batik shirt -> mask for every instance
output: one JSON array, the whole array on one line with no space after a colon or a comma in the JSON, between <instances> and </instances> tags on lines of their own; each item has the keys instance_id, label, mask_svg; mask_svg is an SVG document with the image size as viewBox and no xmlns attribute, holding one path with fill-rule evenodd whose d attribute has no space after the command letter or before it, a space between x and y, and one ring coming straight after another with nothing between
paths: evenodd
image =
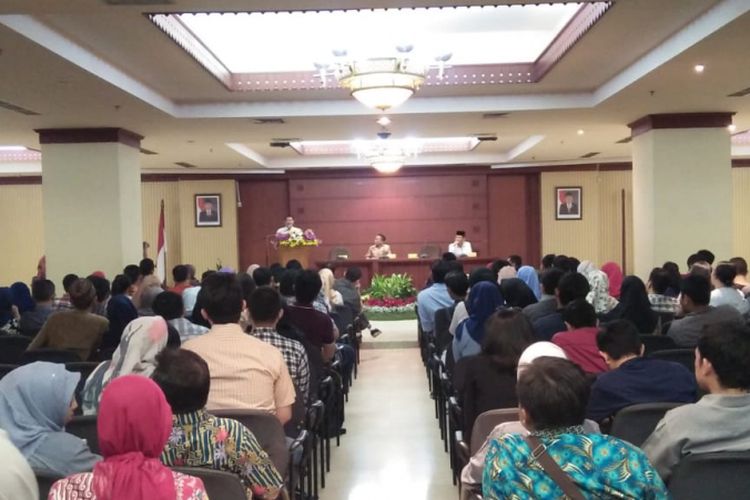
<instances>
[{"instance_id":1,"label":"batik shirt","mask_svg":"<svg viewBox=\"0 0 750 500\"><path fill-rule=\"evenodd\" d=\"M283 485L283 480L251 431L235 420L215 417L203 410L174 415L172 432L160 460L169 466L205 467L237 474L245 485L248 500L254 495L261 498L276 498Z\"/></svg>"},{"instance_id":2,"label":"batik shirt","mask_svg":"<svg viewBox=\"0 0 750 500\"><path fill-rule=\"evenodd\" d=\"M579 426L559 430L533 433L546 446L547 452L580 489L585 498L591 499L614 498L660 499L670 498L665 485L642 451L627 443L606 435L584 433L583 428ZM532 450L521 435L508 434L492 441L485 462L482 485L484 499L551 499L564 498L564 492L532 456Z\"/></svg>"}]
</instances>

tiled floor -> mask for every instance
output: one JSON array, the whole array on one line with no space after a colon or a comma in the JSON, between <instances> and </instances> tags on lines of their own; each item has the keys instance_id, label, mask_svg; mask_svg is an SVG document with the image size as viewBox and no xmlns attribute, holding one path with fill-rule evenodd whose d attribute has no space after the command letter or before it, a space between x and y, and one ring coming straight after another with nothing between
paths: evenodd
<instances>
[{"instance_id":1,"label":"tiled floor","mask_svg":"<svg viewBox=\"0 0 750 500\"><path fill-rule=\"evenodd\" d=\"M443 450L434 413L434 403L429 397L425 373L417 348L377 348L378 342L416 340L416 321L407 324L379 323L384 334L373 342L375 348L363 350L359 376L354 385L346 409L346 422L347 434L342 438L341 447L332 449L332 469L325 489L321 491L321 500L457 500L458 491L452 484L447 454Z\"/></svg>"}]
</instances>

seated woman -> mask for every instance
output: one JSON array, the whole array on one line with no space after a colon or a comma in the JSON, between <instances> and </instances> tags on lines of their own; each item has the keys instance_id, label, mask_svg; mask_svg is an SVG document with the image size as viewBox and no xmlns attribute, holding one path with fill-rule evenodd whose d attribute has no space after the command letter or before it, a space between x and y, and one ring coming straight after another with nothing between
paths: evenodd
<instances>
[{"instance_id":1,"label":"seated woman","mask_svg":"<svg viewBox=\"0 0 750 500\"><path fill-rule=\"evenodd\" d=\"M720 262L713 271L711 281L715 288L711 293L710 306L716 307L724 305L728 305L734 307L743 315L747 314L750 309L750 304L745 298L744 294L734 286L737 270L734 264L727 262Z\"/></svg>"},{"instance_id":2,"label":"seated woman","mask_svg":"<svg viewBox=\"0 0 750 500\"><path fill-rule=\"evenodd\" d=\"M538 301L532 290L525 282L518 278L510 278L508 279L504 279L500 284L501 292L507 307L511 307L523 309L526 306L537 303Z\"/></svg>"},{"instance_id":3,"label":"seated woman","mask_svg":"<svg viewBox=\"0 0 750 500\"><path fill-rule=\"evenodd\" d=\"M658 315L652 308L645 285L641 279L636 276L627 276L622 283L620 297L620 301L614 309L601 317L602 322L607 322L620 319L625 319L631 321L638 329L639 333L646 334L654 334L657 328L659 319Z\"/></svg>"},{"instance_id":4,"label":"seated woman","mask_svg":"<svg viewBox=\"0 0 750 500\"><path fill-rule=\"evenodd\" d=\"M590 290L585 299L594 306L595 311L597 315L608 313L617 306L618 302L610 293L609 279L605 273L597 268L592 262L587 260L580 263L577 269L578 273L584 275L589 283Z\"/></svg>"},{"instance_id":5,"label":"seated woman","mask_svg":"<svg viewBox=\"0 0 750 500\"><path fill-rule=\"evenodd\" d=\"M629 498L652 499L669 497L666 487L643 452L634 446L613 437L584 431L583 424L590 390L588 381L582 370L568 360L544 357L536 360L522 371L517 386L520 422L530 431L530 435L507 434L491 442L486 458L482 483L484 499L519 498L563 498L567 491L577 491L584 498ZM562 473L559 479L553 479L553 469Z\"/></svg>"},{"instance_id":6,"label":"seated woman","mask_svg":"<svg viewBox=\"0 0 750 500\"><path fill-rule=\"evenodd\" d=\"M99 499L208 500L203 483L200 479L171 471L158 460L172 430L172 412L161 390L152 380L141 376L128 375L115 380L107 386L102 395L97 425L99 442L105 459L94 466L93 471L72 475L53 484L48 497L50 500Z\"/></svg>"},{"instance_id":7,"label":"seated woman","mask_svg":"<svg viewBox=\"0 0 750 500\"><path fill-rule=\"evenodd\" d=\"M86 381L82 395L82 409L84 415L93 415L97 414L100 399L104 388L113 380L118 377L131 374L150 377L156 366L156 355L167 346L168 339L167 324L161 316L140 317L128 324L122 336L121 341L111 360L103 362L93 371Z\"/></svg>"},{"instance_id":8,"label":"seated woman","mask_svg":"<svg viewBox=\"0 0 750 500\"><path fill-rule=\"evenodd\" d=\"M486 410L516 407L518 402L516 395L516 371L519 358L524 350L533 342L533 331L529 321L520 310L501 309L490 317L485 324L485 335L482 345L482 351L479 355L462 358L455 366L453 380L464 415L464 439L469 441L475 418Z\"/></svg>"},{"instance_id":9,"label":"seated woman","mask_svg":"<svg viewBox=\"0 0 750 500\"><path fill-rule=\"evenodd\" d=\"M465 302L468 316L457 326L452 346L453 359L456 363L463 357L479 354L485 334L484 324L491 315L500 307L504 305L504 301L497 284L489 282L480 282L470 288L468 297Z\"/></svg>"},{"instance_id":10,"label":"seated woman","mask_svg":"<svg viewBox=\"0 0 750 500\"><path fill-rule=\"evenodd\" d=\"M283 485L283 480L251 431L236 420L215 417L205 410L210 386L210 374L208 365L200 356L190 351L180 349L163 351L157 358L159 363L152 378L162 389L173 412L171 437L161 456L161 461L168 466L180 465L194 467L203 467L226 471L237 475L245 486L248 500L255 498L275 499Z\"/></svg>"},{"instance_id":11,"label":"seated woman","mask_svg":"<svg viewBox=\"0 0 750 500\"><path fill-rule=\"evenodd\" d=\"M85 441L64 431L65 424L71 420L76 406L74 393L80 378L80 374L66 371L63 364L44 362L36 362L15 369L0 380L0 427L7 432L12 442L24 456L34 471L63 476L73 473L90 470L102 458L91 452Z\"/></svg>"},{"instance_id":12,"label":"seated woman","mask_svg":"<svg viewBox=\"0 0 750 500\"><path fill-rule=\"evenodd\" d=\"M332 271L328 268L324 268L319 271L322 284L321 293L326 306L329 311L333 311L335 307L342 306L344 305L342 294L338 291L334 289L335 277Z\"/></svg>"},{"instance_id":13,"label":"seated woman","mask_svg":"<svg viewBox=\"0 0 750 500\"><path fill-rule=\"evenodd\" d=\"M118 345L125 328L128 324L139 316L133 301L129 296L135 289L133 284L127 276L122 274L116 276L112 283L111 293L111 297L107 305L106 312L109 323L109 330L105 333L102 345L102 350L112 352Z\"/></svg>"}]
</instances>

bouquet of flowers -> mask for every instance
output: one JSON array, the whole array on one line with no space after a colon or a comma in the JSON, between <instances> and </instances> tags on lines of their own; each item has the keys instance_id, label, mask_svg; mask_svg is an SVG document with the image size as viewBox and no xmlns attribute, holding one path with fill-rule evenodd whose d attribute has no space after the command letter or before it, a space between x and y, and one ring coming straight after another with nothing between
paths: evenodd
<instances>
[{"instance_id":1,"label":"bouquet of flowers","mask_svg":"<svg viewBox=\"0 0 750 500\"><path fill-rule=\"evenodd\" d=\"M280 231L276 233L275 238L277 246L292 248L307 246L318 246L321 242L311 229L302 230L298 228L292 228L288 231Z\"/></svg>"}]
</instances>

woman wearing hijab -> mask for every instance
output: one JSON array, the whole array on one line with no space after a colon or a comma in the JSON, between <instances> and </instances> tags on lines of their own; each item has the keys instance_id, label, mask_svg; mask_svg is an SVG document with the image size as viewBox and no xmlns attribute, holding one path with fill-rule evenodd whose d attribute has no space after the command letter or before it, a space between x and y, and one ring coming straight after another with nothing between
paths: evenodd
<instances>
[{"instance_id":1,"label":"woman wearing hijab","mask_svg":"<svg viewBox=\"0 0 750 500\"><path fill-rule=\"evenodd\" d=\"M599 270L591 261L585 260L577 267L577 272L585 276L590 286L590 291L585 298L594 307L596 314L606 314L616 307L618 302L614 297L610 295L610 289L608 277L604 272Z\"/></svg>"},{"instance_id":2,"label":"woman wearing hijab","mask_svg":"<svg viewBox=\"0 0 750 500\"><path fill-rule=\"evenodd\" d=\"M621 290L619 304L609 313L602 317L602 321L605 322L620 319L628 320L634 324L642 334L651 334L655 332L658 322L658 314L652 309L645 286L641 279L636 276L628 276L623 280Z\"/></svg>"},{"instance_id":3,"label":"woman wearing hijab","mask_svg":"<svg viewBox=\"0 0 750 500\"><path fill-rule=\"evenodd\" d=\"M463 357L471 356L480 353L485 333L484 325L488 318L500 307L504 305L504 301L498 286L494 283L480 282L471 288L466 303L469 316L458 325L452 347L453 358L456 363Z\"/></svg>"},{"instance_id":4,"label":"woman wearing hijab","mask_svg":"<svg viewBox=\"0 0 750 500\"><path fill-rule=\"evenodd\" d=\"M497 283L500 284L504 280L518 277L516 269L512 265L508 265L501 268L498 272L498 276Z\"/></svg>"},{"instance_id":5,"label":"woman wearing hijab","mask_svg":"<svg viewBox=\"0 0 750 500\"><path fill-rule=\"evenodd\" d=\"M325 304L329 311L331 311L338 306L344 306L343 298L340 292L334 289L335 276L331 270L327 268L323 268L319 272L322 284L321 293L323 295Z\"/></svg>"},{"instance_id":6,"label":"woman wearing hijab","mask_svg":"<svg viewBox=\"0 0 750 500\"><path fill-rule=\"evenodd\" d=\"M37 481L34 474L27 461L10 440L5 432L0 429L0 454L3 458L3 463L0 469L0 500L11 500L20 499L37 500L39 496Z\"/></svg>"},{"instance_id":7,"label":"woman wearing hijab","mask_svg":"<svg viewBox=\"0 0 750 500\"><path fill-rule=\"evenodd\" d=\"M601 266L601 271L605 273L609 281L609 294L616 299L620 298L622 284L624 277L622 270L619 265L614 262L607 262Z\"/></svg>"},{"instance_id":8,"label":"woman wearing hijab","mask_svg":"<svg viewBox=\"0 0 750 500\"><path fill-rule=\"evenodd\" d=\"M112 287L111 291L112 295L107 305L107 317L109 321L109 331L105 333L102 345L102 349L110 352L117 348L124 330L129 323L138 317L138 312L128 293L132 285L130 279L126 276L121 274L116 276L112 283Z\"/></svg>"},{"instance_id":9,"label":"woman wearing hijab","mask_svg":"<svg viewBox=\"0 0 750 500\"><path fill-rule=\"evenodd\" d=\"M100 398L105 387L113 380L121 376L132 374L150 377L156 366L156 356L167 346L168 338L167 324L161 316L140 317L129 323L124 332L120 343L111 360L101 363L91 374L87 380L82 395L82 408L84 415L94 415L98 412Z\"/></svg>"},{"instance_id":10,"label":"woman wearing hijab","mask_svg":"<svg viewBox=\"0 0 750 500\"><path fill-rule=\"evenodd\" d=\"M99 442L104 459L93 468L93 472L76 474L56 482L51 488L48 499L53 500L70 500L83 498L94 500L207 500L208 496L200 479L174 472L158 461L172 431L172 412L161 390L153 381L145 377L128 375L117 379L107 386L102 395L100 412L97 421Z\"/></svg>"},{"instance_id":11,"label":"woman wearing hijab","mask_svg":"<svg viewBox=\"0 0 750 500\"><path fill-rule=\"evenodd\" d=\"M538 301L532 290L519 278L504 279L500 285L501 293L505 301L505 305L508 307L523 308L527 306L538 302Z\"/></svg>"},{"instance_id":12,"label":"woman wearing hijab","mask_svg":"<svg viewBox=\"0 0 750 500\"><path fill-rule=\"evenodd\" d=\"M520 268L517 272L517 277L523 281L532 291L538 302L541 298L541 293L542 293L539 280L539 276L536 270L532 266L525 265Z\"/></svg>"},{"instance_id":13,"label":"woman wearing hijab","mask_svg":"<svg viewBox=\"0 0 750 500\"><path fill-rule=\"evenodd\" d=\"M35 471L62 476L91 469L102 457L93 454L83 440L64 431L64 426L71 419L76 406L74 395L81 374L66 371L63 364L44 362L35 362L15 369L0 380L0 427L7 432L11 440Z\"/></svg>"},{"instance_id":14,"label":"woman wearing hijab","mask_svg":"<svg viewBox=\"0 0 750 500\"><path fill-rule=\"evenodd\" d=\"M31 295L31 292L28 286L22 282L16 282L11 285L10 289L13 299L13 303L17 308L20 315L35 308L35 303Z\"/></svg>"}]
</instances>

